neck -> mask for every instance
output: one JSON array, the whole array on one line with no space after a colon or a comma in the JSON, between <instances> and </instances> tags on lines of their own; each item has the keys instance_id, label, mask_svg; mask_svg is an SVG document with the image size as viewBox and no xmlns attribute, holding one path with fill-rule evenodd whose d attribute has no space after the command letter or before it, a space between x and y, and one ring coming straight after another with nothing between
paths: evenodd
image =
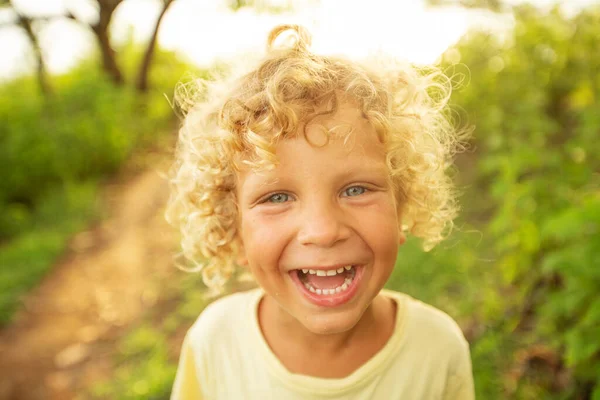
<instances>
[{"instance_id":1,"label":"neck","mask_svg":"<svg viewBox=\"0 0 600 400\"><path fill-rule=\"evenodd\" d=\"M322 334L309 331L297 320L281 309L274 299L266 294L260 305L259 312L259 320L262 332L267 342L275 354L281 359L283 352L287 352L291 349L301 354L314 354L318 352L321 356L334 355L338 357L343 353L358 349L364 350L366 342L379 350L387 341L393 332L394 318L390 318L390 313L395 313L395 305L393 301L381 295L377 296L364 312L358 322L352 329L343 332Z\"/></svg>"}]
</instances>

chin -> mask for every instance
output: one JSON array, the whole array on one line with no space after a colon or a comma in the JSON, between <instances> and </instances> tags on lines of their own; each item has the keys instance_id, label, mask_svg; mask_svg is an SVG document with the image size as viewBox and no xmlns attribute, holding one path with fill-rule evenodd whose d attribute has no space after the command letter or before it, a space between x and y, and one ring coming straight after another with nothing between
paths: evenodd
<instances>
[{"instance_id":1,"label":"chin","mask_svg":"<svg viewBox=\"0 0 600 400\"><path fill-rule=\"evenodd\" d=\"M309 332L318 335L327 335L344 333L352 330L358 323L363 313L358 314L347 311L342 315L314 315L305 317L304 321L300 321Z\"/></svg>"}]
</instances>

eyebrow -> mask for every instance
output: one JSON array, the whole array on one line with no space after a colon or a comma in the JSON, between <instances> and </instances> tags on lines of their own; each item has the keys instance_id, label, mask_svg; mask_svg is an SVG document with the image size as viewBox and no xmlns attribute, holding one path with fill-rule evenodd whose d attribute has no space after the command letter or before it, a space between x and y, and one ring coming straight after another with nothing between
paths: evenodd
<instances>
[{"instance_id":1,"label":"eyebrow","mask_svg":"<svg viewBox=\"0 0 600 400\"><path fill-rule=\"evenodd\" d=\"M368 175L375 174L380 175L389 176L389 172L387 166L382 163L378 163L379 165L374 164L364 167L354 168L350 168L341 173L336 176L337 179L341 179L348 178L354 175L362 175L360 174Z\"/></svg>"},{"instance_id":2,"label":"eyebrow","mask_svg":"<svg viewBox=\"0 0 600 400\"><path fill-rule=\"evenodd\" d=\"M361 166L351 167L336 175L335 175L334 179L341 180L347 179L354 175L369 175L373 174L389 176L388 166L383 163L376 163L380 165L374 163L365 167ZM290 174L284 174L273 171L265 171L265 173L258 173L253 176L260 177L264 177L264 179L255 179L259 181L260 186L270 186L275 185L283 181L285 182L289 178Z\"/></svg>"}]
</instances>

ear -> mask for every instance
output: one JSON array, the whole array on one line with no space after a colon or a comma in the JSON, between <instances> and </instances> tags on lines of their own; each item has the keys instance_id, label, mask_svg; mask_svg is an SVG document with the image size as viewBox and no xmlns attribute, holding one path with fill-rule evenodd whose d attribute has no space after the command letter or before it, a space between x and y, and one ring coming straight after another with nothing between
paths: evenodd
<instances>
[{"instance_id":1,"label":"ear","mask_svg":"<svg viewBox=\"0 0 600 400\"><path fill-rule=\"evenodd\" d=\"M406 241L406 231L402 223L403 219L403 207L400 205L397 206L398 220L399 232L398 236L398 240L399 246L402 246Z\"/></svg>"},{"instance_id":2,"label":"ear","mask_svg":"<svg viewBox=\"0 0 600 400\"><path fill-rule=\"evenodd\" d=\"M245 250L243 245L244 244L240 245L238 253L236 260L238 265L240 266L247 267L248 265L248 261Z\"/></svg>"},{"instance_id":3,"label":"ear","mask_svg":"<svg viewBox=\"0 0 600 400\"><path fill-rule=\"evenodd\" d=\"M398 240L399 246L401 246L406 242L407 238L406 236L407 228L402 222L403 222L401 211L403 210L399 209L398 226L399 231L398 234Z\"/></svg>"},{"instance_id":4,"label":"ear","mask_svg":"<svg viewBox=\"0 0 600 400\"><path fill-rule=\"evenodd\" d=\"M238 254L237 261L236 259L238 265L243 267L247 267L248 265L248 261L246 256L244 255L246 254L240 254L239 256Z\"/></svg>"},{"instance_id":5,"label":"ear","mask_svg":"<svg viewBox=\"0 0 600 400\"><path fill-rule=\"evenodd\" d=\"M406 241L406 234L404 232L400 232L399 237L399 245L402 246Z\"/></svg>"}]
</instances>

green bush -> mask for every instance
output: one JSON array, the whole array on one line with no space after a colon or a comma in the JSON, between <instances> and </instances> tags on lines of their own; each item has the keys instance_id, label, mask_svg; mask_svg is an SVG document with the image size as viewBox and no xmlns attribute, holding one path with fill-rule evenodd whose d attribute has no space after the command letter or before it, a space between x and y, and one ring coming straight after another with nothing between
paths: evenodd
<instances>
[{"instance_id":1,"label":"green bush","mask_svg":"<svg viewBox=\"0 0 600 400\"><path fill-rule=\"evenodd\" d=\"M142 96L129 85L116 87L101 72L98 61L94 58L85 61L64 75L51 77L53 95L46 97L40 96L34 77L22 77L0 86L0 161L0 245L0 324L7 323L19 301L19 296L35 285L62 252L70 236L82 229L100 211L96 196L98 183L118 170L134 150L154 143L173 129L175 116L165 95L172 97L173 87L190 68L171 53L157 50L150 77L151 89ZM120 52L124 57L125 72L130 78L142 52L128 43Z\"/></svg>"},{"instance_id":2,"label":"green bush","mask_svg":"<svg viewBox=\"0 0 600 400\"><path fill-rule=\"evenodd\" d=\"M556 398L600 399L600 198L600 41L600 7L589 8L572 17L564 16L557 8L546 12L527 6L515 8L515 25L504 40L485 32L471 32L446 54L444 64L452 72L464 70L471 83L454 94L455 107L475 125L474 151L458 159L464 178L463 214L458 244L451 250L439 249L424 260L434 264L440 276L452 275L438 293L452 301L433 300L443 308L456 308L464 318L470 331L478 398ZM479 245L471 248L471 237L470 230L482 233ZM431 277L436 292L440 284L436 271ZM406 273L406 267L400 266L398 274Z\"/></svg>"},{"instance_id":3,"label":"green bush","mask_svg":"<svg viewBox=\"0 0 600 400\"><path fill-rule=\"evenodd\" d=\"M32 78L23 78L0 87L0 119L5 122L0 127L0 204L8 211L0 216L0 240L8 238L31 226L31 219L37 201L56 185L99 178L115 171L138 145L148 143L169 128L174 115L163 93L170 93L187 68L171 54L158 51L150 79L156 86L143 98L130 87L116 87L103 76L95 62L86 61L69 73L53 79L55 94L49 98L42 98L37 91Z\"/></svg>"}]
</instances>

